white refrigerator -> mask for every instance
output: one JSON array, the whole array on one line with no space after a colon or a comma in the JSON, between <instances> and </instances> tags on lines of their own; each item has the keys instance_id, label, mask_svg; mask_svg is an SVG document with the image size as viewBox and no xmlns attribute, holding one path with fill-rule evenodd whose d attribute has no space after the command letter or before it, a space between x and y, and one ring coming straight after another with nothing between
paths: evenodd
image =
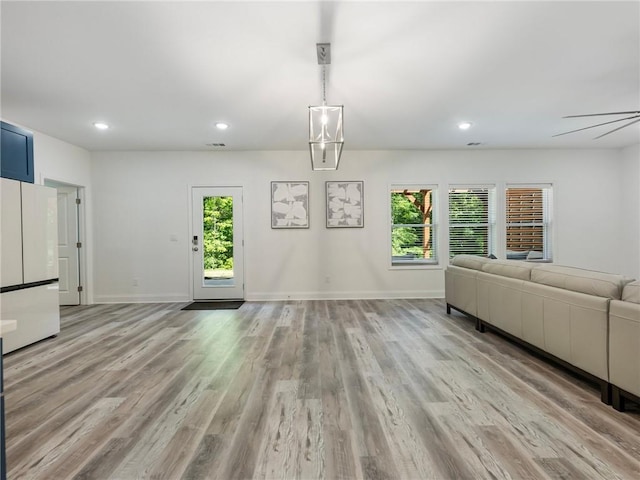
<instances>
[{"instance_id":1,"label":"white refrigerator","mask_svg":"<svg viewBox=\"0 0 640 480\"><path fill-rule=\"evenodd\" d=\"M2 178L0 186L1 201L0 260L0 319L5 320L17 320L16 330L3 335L3 352L7 353L38 341L58 334L60 330L58 287L57 220L57 193L54 188Z\"/></svg>"}]
</instances>

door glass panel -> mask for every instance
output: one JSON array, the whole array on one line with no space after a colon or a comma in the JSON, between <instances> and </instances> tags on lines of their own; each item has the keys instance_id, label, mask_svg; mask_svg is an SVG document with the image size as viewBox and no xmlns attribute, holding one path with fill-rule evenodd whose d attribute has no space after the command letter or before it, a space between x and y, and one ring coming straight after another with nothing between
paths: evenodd
<instances>
[{"instance_id":1,"label":"door glass panel","mask_svg":"<svg viewBox=\"0 0 640 480\"><path fill-rule=\"evenodd\" d=\"M203 252L203 286L234 286L233 243L233 196L204 196L203 201L203 216L202 220L203 232L203 240L202 244Z\"/></svg>"}]
</instances>

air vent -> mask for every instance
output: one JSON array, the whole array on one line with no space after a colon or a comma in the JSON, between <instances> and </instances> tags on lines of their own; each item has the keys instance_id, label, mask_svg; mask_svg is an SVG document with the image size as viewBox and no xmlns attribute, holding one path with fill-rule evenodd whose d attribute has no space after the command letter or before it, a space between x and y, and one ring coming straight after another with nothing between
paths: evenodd
<instances>
[{"instance_id":1,"label":"air vent","mask_svg":"<svg viewBox=\"0 0 640 480\"><path fill-rule=\"evenodd\" d=\"M211 147L224 147L227 145L223 143L209 143L205 145Z\"/></svg>"}]
</instances>

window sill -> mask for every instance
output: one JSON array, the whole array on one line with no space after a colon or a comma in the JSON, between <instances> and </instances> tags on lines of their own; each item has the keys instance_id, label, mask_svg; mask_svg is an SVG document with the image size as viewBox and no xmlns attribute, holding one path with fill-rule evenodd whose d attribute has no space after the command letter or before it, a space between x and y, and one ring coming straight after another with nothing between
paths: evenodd
<instances>
[{"instance_id":1,"label":"window sill","mask_svg":"<svg viewBox=\"0 0 640 480\"><path fill-rule=\"evenodd\" d=\"M408 261L406 262L393 262L389 267L390 270L440 270L443 268L439 263L423 262L412 262Z\"/></svg>"}]
</instances>

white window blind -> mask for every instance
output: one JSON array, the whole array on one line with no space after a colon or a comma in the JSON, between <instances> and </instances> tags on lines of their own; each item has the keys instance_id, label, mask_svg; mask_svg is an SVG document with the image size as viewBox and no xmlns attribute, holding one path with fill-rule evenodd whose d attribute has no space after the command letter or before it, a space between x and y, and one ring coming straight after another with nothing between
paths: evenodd
<instances>
[{"instance_id":1,"label":"white window blind","mask_svg":"<svg viewBox=\"0 0 640 480\"><path fill-rule=\"evenodd\" d=\"M506 249L507 259L513 259L551 261L551 215L552 189L551 185L519 185L517 186L508 186L506 190Z\"/></svg>"},{"instance_id":2,"label":"white window blind","mask_svg":"<svg viewBox=\"0 0 640 480\"><path fill-rule=\"evenodd\" d=\"M438 260L437 247L437 228L435 210L435 204L437 196L435 187L429 186L392 186L390 194L391 212L391 255L392 265L436 264Z\"/></svg>"},{"instance_id":3,"label":"white window blind","mask_svg":"<svg viewBox=\"0 0 640 480\"><path fill-rule=\"evenodd\" d=\"M449 251L450 257L461 254L468 254L486 256L495 255L496 214L495 201L495 186L451 186L449 190Z\"/></svg>"}]
</instances>

